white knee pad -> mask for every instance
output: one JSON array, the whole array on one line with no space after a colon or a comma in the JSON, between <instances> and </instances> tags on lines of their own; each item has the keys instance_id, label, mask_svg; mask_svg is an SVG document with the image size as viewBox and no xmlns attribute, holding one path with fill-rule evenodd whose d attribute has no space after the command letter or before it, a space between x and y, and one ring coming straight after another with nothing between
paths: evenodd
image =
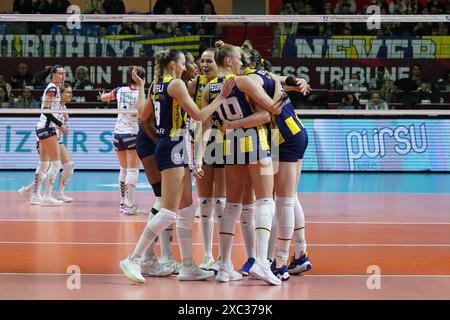
<instances>
[{"instance_id":1,"label":"white knee pad","mask_svg":"<svg viewBox=\"0 0 450 320\"><path fill-rule=\"evenodd\" d=\"M282 240L290 241L294 228L294 212L295 198L283 197L279 197L276 201L276 211L277 217L276 219L278 223L278 230L279 238Z\"/></svg>"},{"instance_id":2,"label":"white knee pad","mask_svg":"<svg viewBox=\"0 0 450 320\"><path fill-rule=\"evenodd\" d=\"M37 166L36 173L41 174L43 174L47 172L49 168L50 164L50 162L48 161L39 161L38 168Z\"/></svg>"},{"instance_id":3,"label":"white knee pad","mask_svg":"<svg viewBox=\"0 0 450 320\"><path fill-rule=\"evenodd\" d=\"M263 198L258 200L257 200L255 204L256 208L255 230L262 229L266 230L270 232L271 230L273 217L275 209L275 205L272 198Z\"/></svg>"},{"instance_id":4,"label":"white knee pad","mask_svg":"<svg viewBox=\"0 0 450 320\"><path fill-rule=\"evenodd\" d=\"M213 198L207 197L200 197L199 200L200 211L201 219L202 222L213 222Z\"/></svg>"},{"instance_id":5,"label":"white knee pad","mask_svg":"<svg viewBox=\"0 0 450 320\"><path fill-rule=\"evenodd\" d=\"M48 179L52 179L54 180L58 174L61 168L61 161L59 160L55 161L51 161L50 163L50 166L47 172L47 175Z\"/></svg>"},{"instance_id":6,"label":"white knee pad","mask_svg":"<svg viewBox=\"0 0 450 320\"><path fill-rule=\"evenodd\" d=\"M225 208L221 218L219 220L219 232L225 234L230 234L234 235L234 232L235 224L239 218L241 214L242 210L242 204L240 203L230 203L226 202Z\"/></svg>"},{"instance_id":7,"label":"white knee pad","mask_svg":"<svg viewBox=\"0 0 450 320\"><path fill-rule=\"evenodd\" d=\"M147 229L149 229L156 235L158 235L169 226L177 219L177 217L176 213L167 209L163 208L152 218L152 219L147 222L147 226L144 230L144 234Z\"/></svg>"},{"instance_id":8,"label":"white knee pad","mask_svg":"<svg viewBox=\"0 0 450 320\"><path fill-rule=\"evenodd\" d=\"M127 169L126 170L126 178L125 180L126 184L136 185L138 180L139 171L140 170L136 168L130 169L131 168Z\"/></svg>"},{"instance_id":9,"label":"white knee pad","mask_svg":"<svg viewBox=\"0 0 450 320\"><path fill-rule=\"evenodd\" d=\"M255 214L255 205L253 204L247 204L242 206L242 212L240 218L240 222L247 225L250 224L251 224L254 222Z\"/></svg>"},{"instance_id":10,"label":"white knee pad","mask_svg":"<svg viewBox=\"0 0 450 320\"><path fill-rule=\"evenodd\" d=\"M221 217L223 213L226 203L226 198L222 197L218 197L220 198L214 198L214 215L217 222L219 218L220 217Z\"/></svg>"},{"instance_id":11,"label":"white knee pad","mask_svg":"<svg viewBox=\"0 0 450 320\"><path fill-rule=\"evenodd\" d=\"M191 205L178 211L178 216L176 222L176 227L179 228L188 229L192 229L193 224L194 222L195 214L195 210L193 205L191 203Z\"/></svg>"},{"instance_id":12,"label":"white knee pad","mask_svg":"<svg viewBox=\"0 0 450 320\"><path fill-rule=\"evenodd\" d=\"M301 204L299 201L298 197L295 197L294 211L295 217L295 229L297 229L304 228L305 224L305 218L303 209Z\"/></svg>"},{"instance_id":13,"label":"white knee pad","mask_svg":"<svg viewBox=\"0 0 450 320\"><path fill-rule=\"evenodd\" d=\"M74 170L74 163L71 161L62 165L62 169L63 169L61 174L62 178L66 178L71 176L73 174Z\"/></svg>"}]
</instances>

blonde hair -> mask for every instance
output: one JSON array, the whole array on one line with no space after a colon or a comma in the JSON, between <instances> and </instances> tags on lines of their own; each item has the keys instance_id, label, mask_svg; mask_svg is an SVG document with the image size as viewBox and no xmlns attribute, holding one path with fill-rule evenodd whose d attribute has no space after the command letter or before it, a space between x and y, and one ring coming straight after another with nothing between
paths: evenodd
<instances>
[{"instance_id":1,"label":"blonde hair","mask_svg":"<svg viewBox=\"0 0 450 320\"><path fill-rule=\"evenodd\" d=\"M164 69L170 62L175 61L178 59L181 54L183 54L180 50L174 49L168 49L170 50L166 50L158 52L155 56L154 76L153 83L156 83L159 78L163 76ZM156 85L155 87L154 85L154 91L155 89Z\"/></svg>"},{"instance_id":2,"label":"blonde hair","mask_svg":"<svg viewBox=\"0 0 450 320\"><path fill-rule=\"evenodd\" d=\"M223 66L225 58L231 56L232 52L235 48L235 46L228 44L225 43L221 40L217 41L216 40L215 47L216 49L214 57L215 61L218 66Z\"/></svg>"}]
</instances>

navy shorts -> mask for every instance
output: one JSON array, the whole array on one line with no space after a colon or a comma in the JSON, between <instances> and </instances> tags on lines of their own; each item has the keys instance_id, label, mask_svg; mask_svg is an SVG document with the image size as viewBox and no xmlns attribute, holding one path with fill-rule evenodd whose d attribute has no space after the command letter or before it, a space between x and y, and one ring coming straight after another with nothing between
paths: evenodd
<instances>
[{"instance_id":1,"label":"navy shorts","mask_svg":"<svg viewBox=\"0 0 450 320\"><path fill-rule=\"evenodd\" d=\"M137 135L133 134L120 134L114 133L114 137L113 141L114 147L116 151L133 150L137 149L136 148L136 139Z\"/></svg>"},{"instance_id":2,"label":"navy shorts","mask_svg":"<svg viewBox=\"0 0 450 320\"><path fill-rule=\"evenodd\" d=\"M285 162L296 162L304 157L304 154L308 145L308 136L307 132L304 127L300 132L293 136L288 139L278 146L278 155L276 149L272 147L272 157L274 161Z\"/></svg>"},{"instance_id":3,"label":"navy shorts","mask_svg":"<svg viewBox=\"0 0 450 320\"><path fill-rule=\"evenodd\" d=\"M155 154L156 143L151 139L148 136L140 127L136 139L136 150L139 157L142 160L147 157L151 156Z\"/></svg>"},{"instance_id":4,"label":"navy shorts","mask_svg":"<svg viewBox=\"0 0 450 320\"><path fill-rule=\"evenodd\" d=\"M49 137L57 135L56 130L56 128L52 127L45 127L47 128L36 129L36 134L39 139L42 140L49 138Z\"/></svg>"},{"instance_id":5,"label":"navy shorts","mask_svg":"<svg viewBox=\"0 0 450 320\"><path fill-rule=\"evenodd\" d=\"M185 163L184 154L185 143L184 139L174 140L169 139L171 138L158 138L156 142L155 154L155 158L157 166L160 171L167 169L181 167L187 167L187 164Z\"/></svg>"},{"instance_id":6,"label":"navy shorts","mask_svg":"<svg viewBox=\"0 0 450 320\"><path fill-rule=\"evenodd\" d=\"M245 129L244 134L230 134L226 136L224 143L225 161L225 165L248 164L258 161L271 156L270 148L266 137L264 137L264 142L261 140L261 136L255 132L255 128ZM263 142L265 146L263 148Z\"/></svg>"}]
</instances>

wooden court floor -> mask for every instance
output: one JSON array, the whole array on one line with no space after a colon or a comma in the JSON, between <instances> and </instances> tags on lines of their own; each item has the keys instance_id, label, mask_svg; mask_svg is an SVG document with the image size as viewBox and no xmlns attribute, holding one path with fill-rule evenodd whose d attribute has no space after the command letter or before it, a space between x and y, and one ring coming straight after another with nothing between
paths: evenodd
<instances>
[{"instance_id":1,"label":"wooden court floor","mask_svg":"<svg viewBox=\"0 0 450 320\"><path fill-rule=\"evenodd\" d=\"M146 216L124 216L119 213L115 192L67 192L76 199L73 203L53 208L28 205L15 191L0 191L0 299L265 299L450 299L450 197L446 194L396 194L306 193L299 195L306 214L308 250L314 269L302 276L294 276L280 287L271 287L258 280L247 278L240 282L219 284L212 279L200 282L180 282L173 276L166 278L147 278L145 285L135 285L121 274L118 263L131 252L146 222ZM247 258L239 225L237 231L233 249L233 262L237 270ZM194 241L193 248L194 258L199 264L203 253L200 225L196 219L193 234ZM80 289L69 290L66 283L71 275L68 271L69 266L78 266L81 272ZM374 265L381 271L380 288L369 289L367 285ZM142 208L151 209L153 195L148 192L138 192L138 202ZM174 233L173 249L175 257L179 258L176 236ZM212 250L217 253L217 236Z\"/></svg>"}]
</instances>

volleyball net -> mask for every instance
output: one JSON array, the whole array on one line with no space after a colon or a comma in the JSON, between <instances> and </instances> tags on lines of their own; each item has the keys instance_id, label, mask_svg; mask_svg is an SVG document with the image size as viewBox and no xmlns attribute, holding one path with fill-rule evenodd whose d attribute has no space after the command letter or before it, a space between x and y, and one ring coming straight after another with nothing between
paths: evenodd
<instances>
[{"instance_id":1,"label":"volleyball net","mask_svg":"<svg viewBox=\"0 0 450 320\"><path fill-rule=\"evenodd\" d=\"M197 60L206 48L213 47L217 40L239 46L248 39L263 58L271 62L273 74L292 75L305 79L311 86L312 92L305 96L296 92L288 93L300 117L310 132L310 147L305 159L304 170L449 170L450 166L447 162L433 163L432 156L448 158L446 136L450 135L450 124L447 119L450 114L450 15L440 14L394 15L377 14L376 10L370 14L288 15L86 15L78 13L67 15L34 15L0 14L0 116L2 141L0 149L4 153L16 151L26 158L31 148L26 147L32 138L43 91L50 80L49 67L59 63L66 69L66 81L72 83L73 97L65 112L71 114L71 136L65 138L73 150L81 153L79 157L94 156L85 168L95 167L95 157L113 154L111 139L116 115L133 111L117 110L117 102L108 103L99 101L99 92L130 84L127 74L129 66L141 66L145 69L148 87L153 76L154 54L159 51L172 48L189 51ZM403 138L408 140L395 151L395 144ZM18 132L30 131L27 142ZM385 152L392 149L395 154L390 159ZM432 141L441 142L441 146L432 146ZM431 152L430 156L418 158L424 153ZM14 160L8 160L9 166L14 165Z\"/></svg>"}]
</instances>

